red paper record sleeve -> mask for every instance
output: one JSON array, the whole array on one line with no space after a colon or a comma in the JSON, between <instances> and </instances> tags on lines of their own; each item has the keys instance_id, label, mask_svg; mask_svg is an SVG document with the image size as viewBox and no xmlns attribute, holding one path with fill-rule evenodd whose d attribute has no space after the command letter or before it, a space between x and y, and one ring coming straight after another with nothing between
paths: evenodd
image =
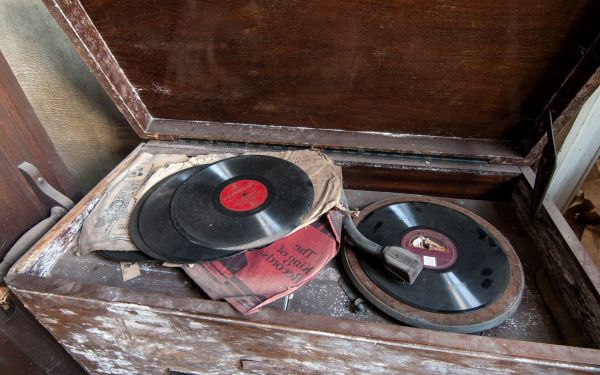
<instances>
[{"instance_id":1,"label":"red paper record sleeve","mask_svg":"<svg viewBox=\"0 0 600 375\"><path fill-rule=\"evenodd\" d=\"M243 313L251 313L259 311L261 307L289 294L313 278L336 254L340 245L341 215L336 212L331 212L308 226L261 249L247 251L225 259L184 266L184 270L211 299L228 301L235 309Z\"/></svg>"}]
</instances>

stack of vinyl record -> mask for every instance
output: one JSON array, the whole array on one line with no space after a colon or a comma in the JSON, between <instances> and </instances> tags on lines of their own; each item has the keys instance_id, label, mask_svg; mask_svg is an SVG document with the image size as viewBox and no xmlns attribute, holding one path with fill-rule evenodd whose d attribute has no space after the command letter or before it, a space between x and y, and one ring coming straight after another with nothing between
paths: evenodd
<instances>
[{"instance_id":1,"label":"stack of vinyl record","mask_svg":"<svg viewBox=\"0 0 600 375\"><path fill-rule=\"evenodd\" d=\"M275 157L252 155L228 158L208 165L198 166L183 170L167 177L147 191L136 204L130 219L129 229L133 242L146 256L157 260L174 263L193 263L224 258L249 249L262 247L287 235L301 224L303 218L310 210L313 200L313 186L305 172L293 163Z\"/></svg>"}]
</instances>

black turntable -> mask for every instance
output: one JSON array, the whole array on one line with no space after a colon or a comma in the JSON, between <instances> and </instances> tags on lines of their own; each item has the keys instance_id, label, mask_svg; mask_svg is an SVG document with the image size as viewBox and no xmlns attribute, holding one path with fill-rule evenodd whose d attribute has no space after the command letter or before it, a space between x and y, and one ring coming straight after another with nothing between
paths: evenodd
<instances>
[{"instance_id":1,"label":"black turntable","mask_svg":"<svg viewBox=\"0 0 600 375\"><path fill-rule=\"evenodd\" d=\"M483 219L468 210L441 200L423 197L394 199L378 202L364 209L355 221L360 232L372 241L385 245L397 245L423 257L423 270L412 284L404 282L388 271L378 260L355 251L348 245L342 250L342 260L347 273L355 286L367 299L384 312L400 321L413 326L467 333L480 331L496 326L508 318L517 308L521 300L524 284L522 266L511 245L501 233Z\"/></svg>"}]
</instances>

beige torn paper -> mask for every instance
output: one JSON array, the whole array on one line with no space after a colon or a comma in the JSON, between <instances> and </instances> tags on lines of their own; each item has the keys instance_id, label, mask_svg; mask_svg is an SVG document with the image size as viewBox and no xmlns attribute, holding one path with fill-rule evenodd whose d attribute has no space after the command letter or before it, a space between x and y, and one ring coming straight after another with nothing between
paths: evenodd
<instances>
[{"instance_id":1,"label":"beige torn paper","mask_svg":"<svg viewBox=\"0 0 600 375\"><path fill-rule=\"evenodd\" d=\"M140 269L138 263L124 262L120 262L120 266L123 279L124 282L128 281L141 275Z\"/></svg>"},{"instance_id":2,"label":"beige torn paper","mask_svg":"<svg viewBox=\"0 0 600 375\"><path fill-rule=\"evenodd\" d=\"M125 251L137 251L129 236L128 221L135 202L133 198L154 172L168 164L181 162L188 159L187 155L175 154L152 154L143 152L133 161L129 168L116 178L107 189L88 217L83 224L78 243L78 250L82 255L98 250Z\"/></svg>"},{"instance_id":3,"label":"beige torn paper","mask_svg":"<svg viewBox=\"0 0 600 375\"><path fill-rule=\"evenodd\" d=\"M180 154L169 154L153 155L144 153L134 161L131 167L114 181L84 223L79 240L79 250L82 255L96 250L119 251L136 251L137 249L130 238L128 228L129 217L137 200L156 183L177 172L194 166L213 163L237 155L231 154L216 154L200 155L190 158ZM248 153L243 155L263 155L277 157L294 163L308 175L313 185L314 195L312 207L300 224L292 233L310 224L334 207L341 207L342 179L341 168L321 152L312 150L297 150L295 151Z\"/></svg>"},{"instance_id":4,"label":"beige torn paper","mask_svg":"<svg viewBox=\"0 0 600 375\"><path fill-rule=\"evenodd\" d=\"M182 170L199 165L209 164L228 158L236 156L235 154L225 153L220 154L216 154L200 155L193 157L181 162L178 162L164 166L156 170L138 192L134 196L135 201L139 200L145 193L155 185L167 177Z\"/></svg>"}]
</instances>

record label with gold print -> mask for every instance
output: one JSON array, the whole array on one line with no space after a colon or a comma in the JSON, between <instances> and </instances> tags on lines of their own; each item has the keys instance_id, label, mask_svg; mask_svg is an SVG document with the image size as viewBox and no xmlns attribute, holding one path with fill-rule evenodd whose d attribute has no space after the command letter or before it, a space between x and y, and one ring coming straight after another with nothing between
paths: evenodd
<instances>
[{"instance_id":1,"label":"record label with gold print","mask_svg":"<svg viewBox=\"0 0 600 375\"><path fill-rule=\"evenodd\" d=\"M441 270L450 267L456 262L458 255L456 247L452 241L446 236L439 232L429 229L416 229L410 231L404 235L401 241L401 246L423 257L424 268Z\"/></svg>"}]
</instances>

